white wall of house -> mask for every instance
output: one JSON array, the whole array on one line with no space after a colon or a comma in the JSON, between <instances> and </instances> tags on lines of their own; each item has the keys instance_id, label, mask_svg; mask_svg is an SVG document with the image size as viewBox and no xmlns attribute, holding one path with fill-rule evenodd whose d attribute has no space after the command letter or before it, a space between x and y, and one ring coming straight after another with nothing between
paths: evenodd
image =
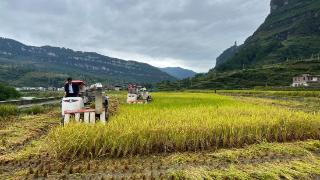
<instances>
[{"instance_id":1,"label":"white wall of house","mask_svg":"<svg viewBox=\"0 0 320 180\"><path fill-rule=\"evenodd\" d=\"M291 86L294 87L307 87L311 85L309 83L319 82L320 84L320 76L314 76L307 74L303 74L303 75L296 77L293 78L293 82Z\"/></svg>"},{"instance_id":2,"label":"white wall of house","mask_svg":"<svg viewBox=\"0 0 320 180\"><path fill-rule=\"evenodd\" d=\"M295 87L308 87L309 85L309 84L305 82L303 83L294 83L290 86Z\"/></svg>"}]
</instances>

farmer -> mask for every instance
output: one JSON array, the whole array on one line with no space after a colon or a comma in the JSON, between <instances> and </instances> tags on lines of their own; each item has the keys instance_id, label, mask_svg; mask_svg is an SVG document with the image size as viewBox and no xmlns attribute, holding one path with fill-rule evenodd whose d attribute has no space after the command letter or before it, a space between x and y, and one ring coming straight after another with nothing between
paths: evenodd
<instances>
[{"instance_id":1,"label":"farmer","mask_svg":"<svg viewBox=\"0 0 320 180\"><path fill-rule=\"evenodd\" d=\"M72 78L70 76L67 80L67 82L64 87L65 91L65 97L78 97L79 95L79 86L77 84L73 84L72 82Z\"/></svg>"}]
</instances>

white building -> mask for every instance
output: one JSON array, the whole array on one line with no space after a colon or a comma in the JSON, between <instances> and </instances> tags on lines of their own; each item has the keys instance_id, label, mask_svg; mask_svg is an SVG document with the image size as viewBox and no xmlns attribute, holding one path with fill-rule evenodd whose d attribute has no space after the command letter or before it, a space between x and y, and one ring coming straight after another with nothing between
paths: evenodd
<instances>
[{"instance_id":1,"label":"white building","mask_svg":"<svg viewBox=\"0 0 320 180\"><path fill-rule=\"evenodd\" d=\"M120 86L114 86L114 90L117 91L121 91L122 89L122 87Z\"/></svg>"},{"instance_id":2,"label":"white building","mask_svg":"<svg viewBox=\"0 0 320 180\"><path fill-rule=\"evenodd\" d=\"M294 87L307 87L311 86L318 85L320 84L320 75L316 75L304 74L300 75L302 76L298 76L293 78L293 82L291 86Z\"/></svg>"},{"instance_id":3,"label":"white building","mask_svg":"<svg viewBox=\"0 0 320 180\"><path fill-rule=\"evenodd\" d=\"M60 87L62 88L57 88L57 91L64 91L64 87Z\"/></svg>"}]
</instances>

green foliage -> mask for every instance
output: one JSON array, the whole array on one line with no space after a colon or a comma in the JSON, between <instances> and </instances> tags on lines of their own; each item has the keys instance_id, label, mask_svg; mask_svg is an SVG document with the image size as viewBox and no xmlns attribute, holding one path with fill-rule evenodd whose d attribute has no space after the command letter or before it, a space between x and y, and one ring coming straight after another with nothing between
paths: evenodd
<instances>
[{"instance_id":1,"label":"green foliage","mask_svg":"<svg viewBox=\"0 0 320 180\"><path fill-rule=\"evenodd\" d=\"M157 84L157 87L161 90L172 90L195 89L241 89L254 88L258 86L267 88L270 87L284 87L289 89L292 82L292 78L295 76L307 73L316 75L320 74L320 61L316 58L311 58L313 59L295 60L288 61L276 64L259 66L259 67L240 70L236 70L221 72L213 70L206 74L197 76L194 78L173 82L162 82Z\"/></svg>"},{"instance_id":2,"label":"green foliage","mask_svg":"<svg viewBox=\"0 0 320 180\"><path fill-rule=\"evenodd\" d=\"M281 43L278 41L274 40L264 45L261 44L256 42L251 44L241 46L240 50L232 57L216 67L215 69L219 71L224 71L232 69L236 69L249 68L254 67L259 64L262 64L261 59L262 59L274 51L274 50L282 47Z\"/></svg>"},{"instance_id":3,"label":"green foliage","mask_svg":"<svg viewBox=\"0 0 320 180\"><path fill-rule=\"evenodd\" d=\"M12 105L0 105L0 118L5 118L9 116L16 115L20 112L19 111L17 107L18 106Z\"/></svg>"},{"instance_id":4,"label":"green foliage","mask_svg":"<svg viewBox=\"0 0 320 180\"><path fill-rule=\"evenodd\" d=\"M320 53L320 28L319 30L320 23L320 19L316 17L320 9L320 2L313 0L309 1L292 1L287 5L270 14L265 21L255 33L250 37L246 41L241 47L237 53L223 63L218 63L215 69L220 72L230 70L241 69L245 66L247 68L252 68L261 65L284 62L288 59L299 58L308 58L312 54L316 54Z\"/></svg>"},{"instance_id":5,"label":"green foliage","mask_svg":"<svg viewBox=\"0 0 320 180\"><path fill-rule=\"evenodd\" d=\"M23 114L34 115L42 113L46 111L46 108L42 107L44 106L37 105L36 106L32 106L28 108L21 109L20 112L21 113Z\"/></svg>"},{"instance_id":6,"label":"green foliage","mask_svg":"<svg viewBox=\"0 0 320 180\"><path fill-rule=\"evenodd\" d=\"M20 97L19 91L18 93L15 88L9 86L3 85L5 84L0 84L0 101L7 100L7 99L11 99Z\"/></svg>"},{"instance_id":7,"label":"green foliage","mask_svg":"<svg viewBox=\"0 0 320 180\"><path fill-rule=\"evenodd\" d=\"M15 105L9 104L5 104L7 105L0 105L0 119L5 118L12 116L15 116L23 114L26 115L33 115L40 114L46 112L50 109L52 109L52 107L48 106L43 106L37 105L26 108L20 109Z\"/></svg>"},{"instance_id":8,"label":"green foliage","mask_svg":"<svg viewBox=\"0 0 320 180\"><path fill-rule=\"evenodd\" d=\"M63 97L64 93L65 92L55 91L22 91L21 94L22 96L27 97L45 98L52 97Z\"/></svg>"},{"instance_id":9,"label":"green foliage","mask_svg":"<svg viewBox=\"0 0 320 180\"><path fill-rule=\"evenodd\" d=\"M241 48L235 44L235 45L229 48L223 52L220 56L216 58L216 64L219 65L225 63L225 61L226 61L235 55Z\"/></svg>"}]
</instances>

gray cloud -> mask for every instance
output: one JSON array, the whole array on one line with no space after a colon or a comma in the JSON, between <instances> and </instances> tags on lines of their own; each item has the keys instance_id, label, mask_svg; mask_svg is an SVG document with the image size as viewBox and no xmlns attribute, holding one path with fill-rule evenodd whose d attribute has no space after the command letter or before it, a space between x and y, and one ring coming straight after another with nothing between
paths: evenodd
<instances>
[{"instance_id":1,"label":"gray cloud","mask_svg":"<svg viewBox=\"0 0 320 180\"><path fill-rule=\"evenodd\" d=\"M180 66L204 72L213 67L215 63L215 58L225 49L233 44L235 40L242 42L257 29L269 12L269 0L147 0L31 0L2 0L0 4L0 36L12 38L33 45L48 45L68 47L79 50L95 51L109 56L146 62L158 66Z\"/></svg>"}]
</instances>

